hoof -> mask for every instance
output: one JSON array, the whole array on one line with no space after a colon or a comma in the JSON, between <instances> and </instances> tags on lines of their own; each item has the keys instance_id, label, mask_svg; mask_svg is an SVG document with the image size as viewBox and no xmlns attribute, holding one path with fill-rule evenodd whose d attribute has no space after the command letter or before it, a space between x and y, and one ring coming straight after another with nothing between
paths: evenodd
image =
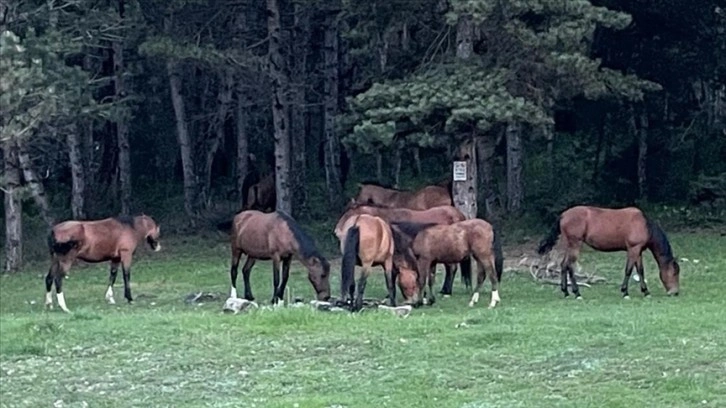
<instances>
[{"instance_id":1,"label":"hoof","mask_svg":"<svg viewBox=\"0 0 726 408\"><path fill-rule=\"evenodd\" d=\"M244 299L249 301L252 302L256 299L251 295L247 296L245 296Z\"/></svg>"},{"instance_id":2,"label":"hoof","mask_svg":"<svg viewBox=\"0 0 726 408\"><path fill-rule=\"evenodd\" d=\"M474 307L475 305L475 303L471 301L470 301L468 305L470 306L468 307Z\"/></svg>"},{"instance_id":3,"label":"hoof","mask_svg":"<svg viewBox=\"0 0 726 408\"><path fill-rule=\"evenodd\" d=\"M108 298L106 299L108 304L112 305L116 304L115 299L113 298Z\"/></svg>"},{"instance_id":4,"label":"hoof","mask_svg":"<svg viewBox=\"0 0 726 408\"><path fill-rule=\"evenodd\" d=\"M576 298L576 300L583 300L582 296L578 295Z\"/></svg>"},{"instance_id":5,"label":"hoof","mask_svg":"<svg viewBox=\"0 0 726 408\"><path fill-rule=\"evenodd\" d=\"M623 299L628 300L630 300L630 296L629 295L625 295L624 294Z\"/></svg>"}]
</instances>

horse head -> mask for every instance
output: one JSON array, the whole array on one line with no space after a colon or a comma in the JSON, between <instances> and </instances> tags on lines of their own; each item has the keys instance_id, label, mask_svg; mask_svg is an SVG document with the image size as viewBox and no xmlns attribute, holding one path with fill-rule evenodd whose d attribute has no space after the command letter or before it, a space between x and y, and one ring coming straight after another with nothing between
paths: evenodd
<instances>
[{"instance_id":1,"label":"horse head","mask_svg":"<svg viewBox=\"0 0 726 408\"><path fill-rule=\"evenodd\" d=\"M152 250L157 251L161 250L161 246L159 242L160 234L160 226L150 217L142 214L141 219L141 229L147 242Z\"/></svg>"}]
</instances>

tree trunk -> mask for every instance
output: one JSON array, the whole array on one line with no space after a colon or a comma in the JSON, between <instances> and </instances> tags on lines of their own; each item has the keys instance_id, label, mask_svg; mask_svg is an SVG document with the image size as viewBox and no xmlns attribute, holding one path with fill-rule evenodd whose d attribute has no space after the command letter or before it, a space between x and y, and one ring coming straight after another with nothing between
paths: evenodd
<instances>
[{"instance_id":1,"label":"tree trunk","mask_svg":"<svg viewBox=\"0 0 726 408\"><path fill-rule=\"evenodd\" d=\"M214 135L207 147L205 156L204 179L204 184L202 187L203 195L206 199L204 205L208 207L211 196L212 168L216 154L220 145L224 139L225 131L225 125L229 111L229 109L232 99L232 95L234 84L233 72L229 70L225 70L222 74L217 104L217 113L213 124Z\"/></svg>"},{"instance_id":2,"label":"tree trunk","mask_svg":"<svg viewBox=\"0 0 726 408\"><path fill-rule=\"evenodd\" d=\"M286 113L287 102L286 87L288 82L286 76L284 59L281 50L281 43L280 10L278 0L267 0L268 19L267 19L269 39L268 46L269 67L271 80L271 97L273 118L274 136L275 175L276 181L276 209L291 214L292 208L289 173L290 167L290 139L288 121Z\"/></svg>"},{"instance_id":3,"label":"tree trunk","mask_svg":"<svg viewBox=\"0 0 726 408\"><path fill-rule=\"evenodd\" d=\"M476 189L477 187L477 171L476 148L477 138L472 134L469 138L460 145L457 154L457 160L462 161L466 163L466 180L462 181L453 181L452 190L454 205L459 210L465 215L467 219L472 219L477 217L478 210L477 195Z\"/></svg>"},{"instance_id":4,"label":"tree trunk","mask_svg":"<svg viewBox=\"0 0 726 408\"><path fill-rule=\"evenodd\" d=\"M416 176L420 176L422 173L422 166L420 156L420 148L418 147L414 147L412 148L413 152L413 157L415 166L414 167L414 171L416 172Z\"/></svg>"},{"instance_id":5,"label":"tree trunk","mask_svg":"<svg viewBox=\"0 0 726 408\"><path fill-rule=\"evenodd\" d=\"M248 171L248 162L249 146L247 129L248 117L247 105L248 99L243 88L242 81L238 82L237 95L236 126L237 156L237 186L238 200L242 203L246 198L244 195L243 184Z\"/></svg>"},{"instance_id":6,"label":"tree trunk","mask_svg":"<svg viewBox=\"0 0 726 408\"><path fill-rule=\"evenodd\" d=\"M330 17L325 29L323 50L324 60L324 140L325 173L330 209L338 210L341 206L342 200L342 187L340 183L340 143L335 130L335 119L339 109L338 90L339 73L338 54L338 19L337 14Z\"/></svg>"},{"instance_id":7,"label":"tree trunk","mask_svg":"<svg viewBox=\"0 0 726 408\"><path fill-rule=\"evenodd\" d=\"M298 79L298 83L293 87L292 92L293 103L291 107L291 143L292 157L292 168L293 204L296 214L304 208L307 201L306 176L306 141L308 137L306 130L306 111L305 106L306 96L305 85L307 81L307 56L310 45L310 16L306 7L298 1L294 3L294 29L293 42L294 46L291 60L293 64L293 77Z\"/></svg>"},{"instance_id":8,"label":"tree trunk","mask_svg":"<svg viewBox=\"0 0 726 408\"><path fill-rule=\"evenodd\" d=\"M69 151L69 159L71 168L72 182L71 208L73 218L77 220L82 220L87 218L85 207L86 175L86 170L84 164L81 137L78 133L77 127L73 126L68 133L67 140Z\"/></svg>"},{"instance_id":9,"label":"tree trunk","mask_svg":"<svg viewBox=\"0 0 726 408\"><path fill-rule=\"evenodd\" d=\"M402 163L402 156L401 152L403 147L399 146L394 152L394 188L398 189L400 182L400 175Z\"/></svg>"},{"instance_id":10,"label":"tree trunk","mask_svg":"<svg viewBox=\"0 0 726 408\"><path fill-rule=\"evenodd\" d=\"M4 195L5 225L5 261L4 270L9 273L18 272L22 265L22 201L20 197L20 175L17 148L12 142L9 141L4 144L4 173L5 178Z\"/></svg>"},{"instance_id":11,"label":"tree trunk","mask_svg":"<svg viewBox=\"0 0 726 408\"><path fill-rule=\"evenodd\" d=\"M508 123L506 130L507 164L507 210L511 213L515 212L521 209L523 198L522 172L523 164L522 156L521 125L518 123Z\"/></svg>"},{"instance_id":12,"label":"tree trunk","mask_svg":"<svg viewBox=\"0 0 726 408\"><path fill-rule=\"evenodd\" d=\"M379 150L378 149L375 153L376 165L376 171L377 181L379 182L383 182L383 153Z\"/></svg>"},{"instance_id":13,"label":"tree trunk","mask_svg":"<svg viewBox=\"0 0 726 408\"><path fill-rule=\"evenodd\" d=\"M184 100L181 91L182 88L180 74L177 64L170 59L167 63L167 69L169 77L171 98L176 120L177 139L179 144L182 163L184 192L184 206L186 214L190 217L196 216L196 194L197 186L193 160L192 159L192 145L188 128L185 109Z\"/></svg>"},{"instance_id":14,"label":"tree trunk","mask_svg":"<svg viewBox=\"0 0 726 408\"><path fill-rule=\"evenodd\" d=\"M647 163L647 151L648 145L647 141L648 135L648 128L649 124L646 110L643 108L639 114L638 129L638 143L639 141L637 170L638 174L638 183L639 199L644 201L647 200L647 180L646 173Z\"/></svg>"},{"instance_id":15,"label":"tree trunk","mask_svg":"<svg viewBox=\"0 0 726 408\"><path fill-rule=\"evenodd\" d=\"M26 183L30 188L34 200L39 209L42 218L49 227L53 226L55 222L51 214L46 195L42 184L40 180L37 176L33 168L29 153L27 151L20 141L16 143L18 159L22 173Z\"/></svg>"},{"instance_id":16,"label":"tree trunk","mask_svg":"<svg viewBox=\"0 0 726 408\"><path fill-rule=\"evenodd\" d=\"M492 219L494 215L496 198L494 183L494 168L493 163L496 144L496 137L492 134L479 138L476 148L477 150L477 163L478 169L479 185L482 189L482 197L484 205L484 216L488 219Z\"/></svg>"},{"instance_id":17,"label":"tree trunk","mask_svg":"<svg viewBox=\"0 0 726 408\"><path fill-rule=\"evenodd\" d=\"M130 147L129 142L128 119L126 115L121 115L116 124L117 139L119 155L118 159L118 174L119 178L121 214L130 214L132 189L131 182ZM124 63L123 50L124 46L123 39L123 30L121 40L113 42L113 58L115 97L116 103L127 96L126 86L124 82ZM122 26L124 17L124 0L118 0L119 16Z\"/></svg>"},{"instance_id":18,"label":"tree trunk","mask_svg":"<svg viewBox=\"0 0 726 408\"><path fill-rule=\"evenodd\" d=\"M467 176L465 181L453 181L452 190L454 205L469 219L476 218L478 210L477 199L477 170L476 149L477 139L478 139L475 128L471 134L464 139L458 150L458 159L466 163L466 172ZM461 16L457 22L456 45L456 55L459 60L468 60L473 53L473 38L474 24L469 16Z\"/></svg>"}]
</instances>

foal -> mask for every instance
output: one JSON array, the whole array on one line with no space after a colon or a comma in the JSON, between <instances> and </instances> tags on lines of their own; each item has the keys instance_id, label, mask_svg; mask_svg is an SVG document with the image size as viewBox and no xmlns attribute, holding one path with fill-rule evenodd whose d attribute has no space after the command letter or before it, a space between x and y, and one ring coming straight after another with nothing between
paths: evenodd
<instances>
[{"instance_id":1,"label":"foal","mask_svg":"<svg viewBox=\"0 0 726 408\"><path fill-rule=\"evenodd\" d=\"M130 288L130 278L132 257L139 242L145 240L155 252L161 249L159 242L160 228L151 217L144 215L134 217L122 216L93 221L65 221L54 226L49 234L48 242L51 259L51 266L45 280L46 286L45 306L52 309L51 287L55 283L58 305L64 312L70 312L66 305L62 288L63 278L68 275L69 270L76 259L91 263L96 263L110 261L109 285L105 297L109 304L115 304L113 289L119 265L122 267L124 283L124 296L130 304L133 300Z\"/></svg>"}]
</instances>

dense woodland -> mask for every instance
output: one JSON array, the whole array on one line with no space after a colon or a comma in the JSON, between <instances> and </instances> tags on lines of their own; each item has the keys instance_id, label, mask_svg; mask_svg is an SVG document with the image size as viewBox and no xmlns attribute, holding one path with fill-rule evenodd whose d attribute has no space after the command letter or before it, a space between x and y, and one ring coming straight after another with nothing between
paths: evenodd
<instances>
[{"instance_id":1,"label":"dense woodland","mask_svg":"<svg viewBox=\"0 0 726 408\"><path fill-rule=\"evenodd\" d=\"M0 2L0 129L6 272L22 268L22 242L44 242L47 226L64 219L89 219L143 212L191 232L219 213L231 214L241 206L245 177L275 172L277 207L302 220L318 220L338 214L361 180L373 180L407 189L451 179L452 160L467 160L470 180L454 185L455 203L471 216L503 219L529 214L544 219L576 202L614 206L657 203L725 213L726 187L726 12L716 0L191 0L16 0Z\"/></svg>"}]
</instances>

